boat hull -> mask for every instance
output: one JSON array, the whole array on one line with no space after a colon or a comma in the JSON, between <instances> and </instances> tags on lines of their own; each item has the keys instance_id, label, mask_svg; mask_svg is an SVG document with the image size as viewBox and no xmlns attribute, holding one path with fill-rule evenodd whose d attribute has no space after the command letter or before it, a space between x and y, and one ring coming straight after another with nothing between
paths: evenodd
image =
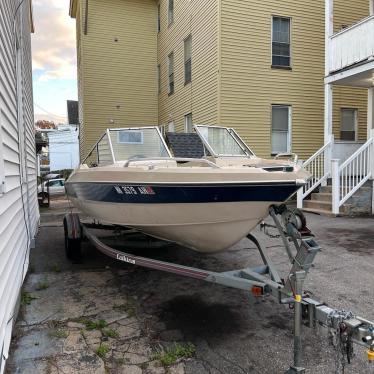
<instances>
[{"instance_id":1,"label":"boat hull","mask_svg":"<svg viewBox=\"0 0 374 374\"><path fill-rule=\"evenodd\" d=\"M135 228L149 235L174 242L200 252L209 253L224 251L247 235L268 213L269 206L284 201L300 187L294 183L286 182L278 183L238 183L234 184L220 183L194 185L190 184L121 184L111 183L71 182L66 185L67 192L74 205L88 215L103 222Z\"/></svg>"}]
</instances>

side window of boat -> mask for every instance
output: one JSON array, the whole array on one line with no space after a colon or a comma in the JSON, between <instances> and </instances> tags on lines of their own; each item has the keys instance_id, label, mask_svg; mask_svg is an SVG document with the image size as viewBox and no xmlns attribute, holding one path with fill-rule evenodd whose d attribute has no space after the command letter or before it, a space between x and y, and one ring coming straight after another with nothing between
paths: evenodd
<instances>
[{"instance_id":1,"label":"side window of boat","mask_svg":"<svg viewBox=\"0 0 374 374\"><path fill-rule=\"evenodd\" d=\"M141 131L118 131L118 143L127 144L143 144L143 132Z\"/></svg>"}]
</instances>

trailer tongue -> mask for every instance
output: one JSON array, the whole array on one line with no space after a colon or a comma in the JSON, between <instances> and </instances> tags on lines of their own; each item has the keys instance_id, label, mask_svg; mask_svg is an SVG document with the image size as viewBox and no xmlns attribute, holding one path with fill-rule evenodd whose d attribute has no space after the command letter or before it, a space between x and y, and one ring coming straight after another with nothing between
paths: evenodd
<instances>
[{"instance_id":1,"label":"trailer tongue","mask_svg":"<svg viewBox=\"0 0 374 374\"><path fill-rule=\"evenodd\" d=\"M294 363L285 373L305 373L302 363L302 352L301 335L302 325L312 328L323 326L329 329L331 338L337 353L336 360L336 373L343 372L346 365L350 363L353 357L354 343L366 347L369 362L374 363L374 323L358 316L351 312L338 310L330 307L323 303L313 299L303 289L303 284L317 254L320 249L311 232L306 226L305 218L300 210L288 208L284 205L270 207L269 213L274 221L274 225L262 223L261 228L270 236L269 229L277 230L276 236L281 239L290 261L291 268L287 279L281 278L267 251L251 233L247 236L257 247L263 262L261 266L240 269L224 272L213 272L138 256L115 249L105 244L93 233L91 229L122 231L129 234L135 231L122 227L105 225L97 223L81 223L78 214L67 214L64 219L65 239L65 247L68 258L75 259L80 256L80 246L82 239L86 238L99 250L108 256L126 263L177 274L251 292L255 296L270 295L277 299L279 303L288 305L294 309Z\"/></svg>"}]
</instances>

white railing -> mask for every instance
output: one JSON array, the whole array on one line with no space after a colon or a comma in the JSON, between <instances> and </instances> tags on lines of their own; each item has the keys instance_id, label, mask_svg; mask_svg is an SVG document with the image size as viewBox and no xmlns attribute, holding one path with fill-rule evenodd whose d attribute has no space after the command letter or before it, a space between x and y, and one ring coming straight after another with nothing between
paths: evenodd
<instances>
[{"instance_id":1,"label":"white railing","mask_svg":"<svg viewBox=\"0 0 374 374\"><path fill-rule=\"evenodd\" d=\"M329 68L330 72L337 71L344 68L367 59L374 55L374 14L349 27L331 36L329 42Z\"/></svg>"},{"instance_id":2,"label":"white railing","mask_svg":"<svg viewBox=\"0 0 374 374\"><path fill-rule=\"evenodd\" d=\"M303 200L315 189L320 185L326 182L330 175L330 163L333 144L334 142L332 137L328 143L327 143L321 148L305 162L303 164L304 169L311 173L311 177L307 184L300 188L297 193L297 205L300 210L303 206Z\"/></svg>"},{"instance_id":3,"label":"white railing","mask_svg":"<svg viewBox=\"0 0 374 374\"><path fill-rule=\"evenodd\" d=\"M332 164L331 168L332 172L332 214L339 214L340 206L341 206L370 179L374 177L374 137L373 139L374 132L368 141L354 153L343 163L339 167L339 160L332 160Z\"/></svg>"}]
</instances>

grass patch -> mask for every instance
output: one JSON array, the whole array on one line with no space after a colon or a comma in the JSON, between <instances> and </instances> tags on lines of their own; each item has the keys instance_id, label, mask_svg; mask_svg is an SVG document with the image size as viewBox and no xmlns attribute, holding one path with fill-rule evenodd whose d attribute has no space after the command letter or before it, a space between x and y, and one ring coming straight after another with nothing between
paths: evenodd
<instances>
[{"instance_id":1,"label":"grass patch","mask_svg":"<svg viewBox=\"0 0 374 374\"><path fill-rule=\"evenodd\" d=\"M117 338L119 337L119 333L115 330L111 328L109 329L103 329L102 332L104 336L111 338Z\"/></svg>"},{"instance_id":2,"label":"grass patch","mask_svg":"<svg viewBox=\"0 0 374 374\"><path fill-rule=\"evenodd\" d=\"M43 280L45 281L41 281L37 283L36 288L37 291L45 290L45 289L49 288L49 282L48 284L47 280Z\"/></svg>"},{"instance_id":3,"label":"grass patch","mask_svg":"<svg viewBox=\"0 0 374 374\"><path fill-rule=\"evenodd\" d=\"M107 327L107 323L105 320L99 319L101 320L94 321L90 320L86 320L83 322L85 325L87 330L91 331L92 330L101 330Z\"/></svg>"},{"instance_id":4,"label":"grass patch","mask_svg":"<svg viewBox=\"0 0 374 374\"><path fill-rule=\"evenodd\" d=\"M55 264L54 264L52 265L51 265L50 269L52 272L59 273L61 272L61 269L59 265Z\"/></svg>"},{"instance_id":5,"label":"grass patch","mask_svg":"<svg viewBox=\"0 0 374 374\"><path fill-rule=\"evenodd\" d=\"M21 305L30 305L32 301L37 299L39 298L34 296L28 292L22 292L21 297Z\"/></svg>"},{"instance_id":6,"label":"grass patch","mask_svg":"<svg viewBox=\"0 0 374 374\"><path fill-rule=\"evenodd\" d=\"M50 336L52 337L59 338L67 338L69 335L68 331L64 329L60 328L59 328L50 332Z\"/></svg>"},{"instance_id":7,"label":"grass patch","mask_svg":"<svg viewBox=\"0 0 374 374\"><path fill-rule=\"evenodd\" d=\"M196 347L193 344L189 343L184 345L180 344L176 344L173 346L159 352L154 355L154 359L159 360L163 366L169 366L174 364L177 360L182 359L190 358L194 356L196 351Z\"/></svg>"},{"instance_id":8,"label":"grass patch","mask_svg":"<svg viewBox=\"0 0 374 374\"><path fill-rule=\"evenodd\" d=\"M97 348L96 353L99 357L103 359L109 351L109 347L108 346L104 344L99 344L101 345Z\"/></svg>"}]
</instances>

